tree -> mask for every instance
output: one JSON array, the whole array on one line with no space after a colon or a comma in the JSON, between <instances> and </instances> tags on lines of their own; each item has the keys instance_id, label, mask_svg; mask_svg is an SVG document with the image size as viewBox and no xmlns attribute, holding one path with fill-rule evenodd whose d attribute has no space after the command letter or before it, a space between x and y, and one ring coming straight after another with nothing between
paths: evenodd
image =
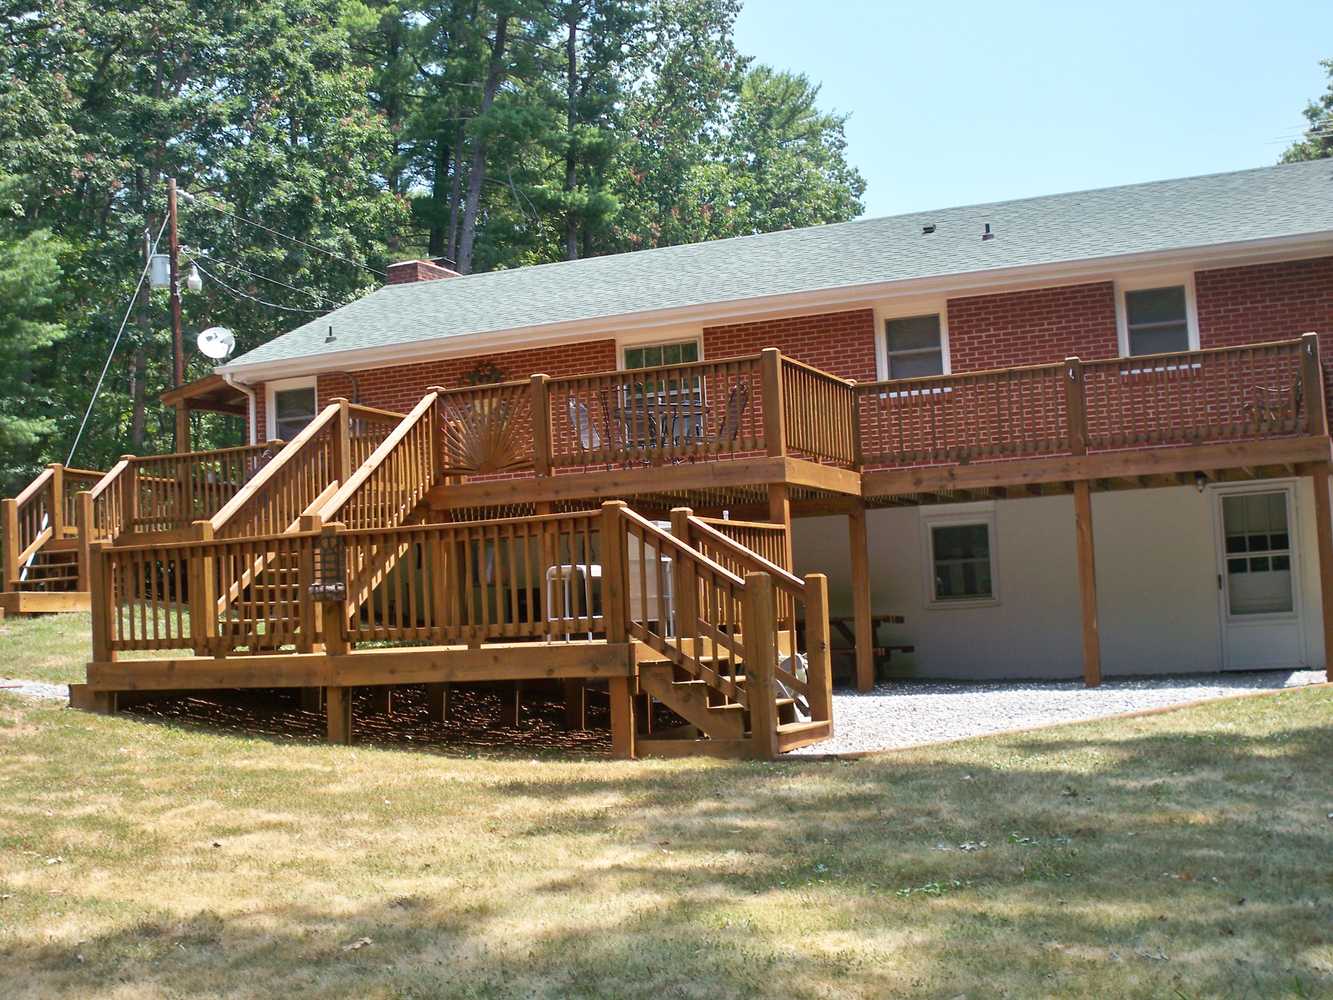
<instances>
[{"instance_id":1,"label":"tree","mask_svg":"<svg viewBox=\"0 0 1333 1000\"><path fill-rule=\"evenodd\" d=\"M1322 96L1308 104L1303 113L1309 124L1302 139L1293 144L1283 155L1282 162L1293 162L1333 157L1333 59L1320 61L1329 78L1328 88Z\"/></svg>"},{"instance_id":2,"label":"tree","mask_svg":"<svg viewBox=\"0 0 1333 1000\"><path fill-rule=\"evenodd\" d=\"M34 362L41 352L62 340L66 332L59 321L60 245L46 229L22 233L13 212L15 181L0 176L0 266L0 457L0 479L9 491L23 484L41 463L44 443L56 428L49 399L34 375Z\"/></svg>"}]
</instances>

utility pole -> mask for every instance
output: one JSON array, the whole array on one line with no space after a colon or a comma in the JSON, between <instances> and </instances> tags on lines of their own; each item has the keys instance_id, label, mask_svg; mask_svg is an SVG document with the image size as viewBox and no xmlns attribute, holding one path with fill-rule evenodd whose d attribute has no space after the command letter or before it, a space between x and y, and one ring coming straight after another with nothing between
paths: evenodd
<instances>
[{"instance_id":1,"label":"utility pole","mask_svg":"<svg viewBox=\"0 0 1333 1000\"><path fill-rule=\"evenodd\" d=\"M176 181L174 177L168 179L168 210L170 285L170 302L173 350L173 387L179 388L185 382L185 363L183 347L182 318L179 278L179 241L177 215L177 192ZM175 435L175 451L180 452L189 450L188 408L179 404L176 408Z\"/></svg>"}]
</instances>

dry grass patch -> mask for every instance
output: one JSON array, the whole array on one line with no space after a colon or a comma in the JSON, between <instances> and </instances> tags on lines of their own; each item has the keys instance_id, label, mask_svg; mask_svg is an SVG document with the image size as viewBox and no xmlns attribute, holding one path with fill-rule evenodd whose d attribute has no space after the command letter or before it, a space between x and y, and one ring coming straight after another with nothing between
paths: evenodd
<instances>
[{"instance_id":1,"label":"dry grass patch","mask_svg":"<svg viewBox=\"0 0 1333 1000\"><path fill-rule=\"evenodd\" d=\"M393 748L347 747L228 734L125 716L102 718L0 697L0 937L8 996L626 997L1134 996L1313 997L1333 992L1333 781L1333 691L1315 689L1231 701L1166 715L1066 727L841 763L614 762L593 760L457 759Z\"/></svg>"}]
</instances>

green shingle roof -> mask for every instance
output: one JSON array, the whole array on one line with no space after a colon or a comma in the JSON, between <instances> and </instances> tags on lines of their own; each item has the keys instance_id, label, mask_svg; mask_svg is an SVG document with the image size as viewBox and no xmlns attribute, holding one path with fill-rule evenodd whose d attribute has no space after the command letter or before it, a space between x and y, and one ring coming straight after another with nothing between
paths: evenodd
<instances>
[{"instance_id":1,"label":"green shingle roof","mask_svg":"<svg viewBox=\"0 0 1333 1000\"><path fill-rule=\"evenodd\" d=\"M677 309L874 284L1333 232L1333 159L1220 174L922 212L424 282L384 287L236 358L226 370L366 349L434 344L450 338L574 322L603 320L630 313ZM336 332L336 346L324 344L329 325ZM988 222L995 238L980 238Z\"/></svg>"}]
</instances>

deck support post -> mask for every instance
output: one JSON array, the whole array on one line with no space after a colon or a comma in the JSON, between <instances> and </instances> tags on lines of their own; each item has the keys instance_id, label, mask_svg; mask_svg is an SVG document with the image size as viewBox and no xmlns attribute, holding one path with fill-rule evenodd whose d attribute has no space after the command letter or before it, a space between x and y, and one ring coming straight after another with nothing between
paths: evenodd
<instances>
[{"instance_id":1,"label":"deck support post","mask_svg":"<svg viewBox=\"0 0 1333 1000\"><path fill-rule=\"evenodd\" d=\"M1081 610L1083 678L1087 687L1098 687L1101 683L1101 670L1096 581L1094 533L1092 516L1091 485L1086 479L1074 482L1075 525Z\"/></svg>"},{"instance_id":2,"label":"deck support post","mask_svg":"<svg viewBox=\"0 0 1333 1000\"><path fill-rule=\"evenodd\" d=\"M521 717L522 681L505 682L500 684L501 703L500 726L504 728L517 728Z\"/></svg>"},{"instance_id":3,"label":"deck support post","mask_svg":"<svg viewBox=\"0 0 1333 1000\"><path fill-rule=\"evenodd\" d=\"M324 700L324 689L320 687L304 687L300 690L300 703L303 711L317 713L323 710Z\"/></svg>"},{"instance_id":4,"label":"deck support post","mask_svg":"<svg viewBox=\"0 0 1333 1000\"><path fill-rule=\"evenodd\" d=\"M867 512L864 503L858 502L848 515L851 578L854 624L856 690L864 692L871 690L875 684L875 658L868 543Z\"/></svg>"},{"instance_id":5,"label":"deck support post","mask_svg":"<svg viewBox=\"0 0 1333 1000\"><path fill-rule=\"evenodd\" d=\"M615 676L608 679L611 716L611 729L612 757L618 759L633 759L636 753L635 699L629 677Z\"/></svg>"},{"instance_id":6,"label":"deck support post","mask_svg":"<svg viewBox=\"0 0 1333 1000\"><path fill-rule=\"evenodd\" d=\"M1333 504L1330 500L1330 465L1326 461L1314 465L1311 472L1313 485L1319 572L1325 671L1326 680L1333 680Z\"/></svg>"},{"instance_id":7,"label":"deck support post","mask_svg":"<svg viewBox=\"0 0 1333 1000\"><path fill-rule=\"evenodd\" d=\"M746 573L742 625L745 668L745 689L749 712L753 755L759 759L775 759L778 753L777 713L775 681L775 671L778 661L776 607L773 578L767 573Z\"/></svg>"},{"instance_id":8,"label":"deck support post","mask_svg":"<svg viewBox=\"0 0 1333 1000\"><path fill-rule=\"evenodd\" d=\"M584 680L576 678L563 681L564 697L564 727L566 731L580 731L586 729L586 692Z\"/></svg>"},{"instance_id":9,"label":"deck support post","mask_svg":"<svg viewBox=\"0 0 1333 1000\"><path fill-rule=\"evenodd\" d=\"M448 697L449 687L448 683L429 683L425 685L427 702L427 710L428 718L433 722L448 722Z\"/></svg>"},{"instance_id":10,"label":"deck support post","mask_svg":"<svg viewBox=\"0 0 1333 1000\"><path fill-rule=\"evenodd\" d=\"M18 556L20 551L18 521L18 507L16 499L8 498L0 501L0 510L3 514L3 530L4 588L9 591L17 591L20 573Z\"/></svg>"},{"instance_id":11,"label":"deck support post","mask_svg":"<svg viewBox=\"0 0 1333 1000\"><path fill-rule=\"evenodd\" d=\"M77 496L76 513L78 573L77 590L84 592L91 592L91 548L94 525L94 503L91 491L80 491Z\"/></svg>"},{"instance_id":12,"label":"deck support post","mask_svg":"<svg viewBox=\"0 0 1333 1000\"><path fill-rule=\"evenodd\" d=\"M807 675L808 683L808 698L811 720L832 722L832 678L830 630L826 574L816 573L804 576L806 599L805 643L809 664Z\"/></svg>"},{"instance_id":13,"label":"deck support post","mask_svg":"<svg viewBox=\"0 0 1333 1000\"><path fill-rule=\"evenodd\" d=\"M353 725L352 698L354 688L338 686L329 686L326 691L327 738L330 743L344 745L350 744L352 739Z\"/></svg>"},{"instance_id":14,"label":"deck support post","mask_svg":"<svg viewBox=\"0 0 1333 1000\"><path fill-rule=\"evenodd\" d=\"M65 523L64 488L64 466L58 463L53 463L48 466L52 474L51 485L50 526L53 540L63 539Z\"/></svg>"},{"instance_id":15,"label":"deck support post","mask_svg":"<svg viewBox=\"0 0 1333 1000\"><path fill-rule=\"evenodd\" d=\"M175 410L175 447L178 452L191 452L189 413L185 401L176 403Z\"/></svg>"},{"instance_id":16,"label":"deck support post","mask_svg":"<svg viewBox=\"0 0 1333 1000\"><path fill-rule=\"evenodd\" d=\"M771 483L768 487L768 518L770 522L783 525L784 531L784 539L782 557L782 568L792 572L791 506L789 488L783 483Z\"/></svg>"},{"instance_id":17,"label":"deck support post","mask_svg":"<svg viewBox=\"0 0 1333 1000\"><path fill-rule=\"evenodd\" d=\"M94 662L115 662L118 653L112 647L112 625L116 615L116 608L110 559L102 554L109 544L98 540L89 547L92 656Z\"/></svg>"},{"instance_id":18,"label":"deck support post","mask_svg":"<svg viewBox=\"0 0 1333 1000\"><path fill-rule=\"evenodd\" d=\"M387 716L392 714L393 700L393 688L389 685L375 685L370 687L370 704L369 711L374 714Z\"/></svg>"}]
</instances>

